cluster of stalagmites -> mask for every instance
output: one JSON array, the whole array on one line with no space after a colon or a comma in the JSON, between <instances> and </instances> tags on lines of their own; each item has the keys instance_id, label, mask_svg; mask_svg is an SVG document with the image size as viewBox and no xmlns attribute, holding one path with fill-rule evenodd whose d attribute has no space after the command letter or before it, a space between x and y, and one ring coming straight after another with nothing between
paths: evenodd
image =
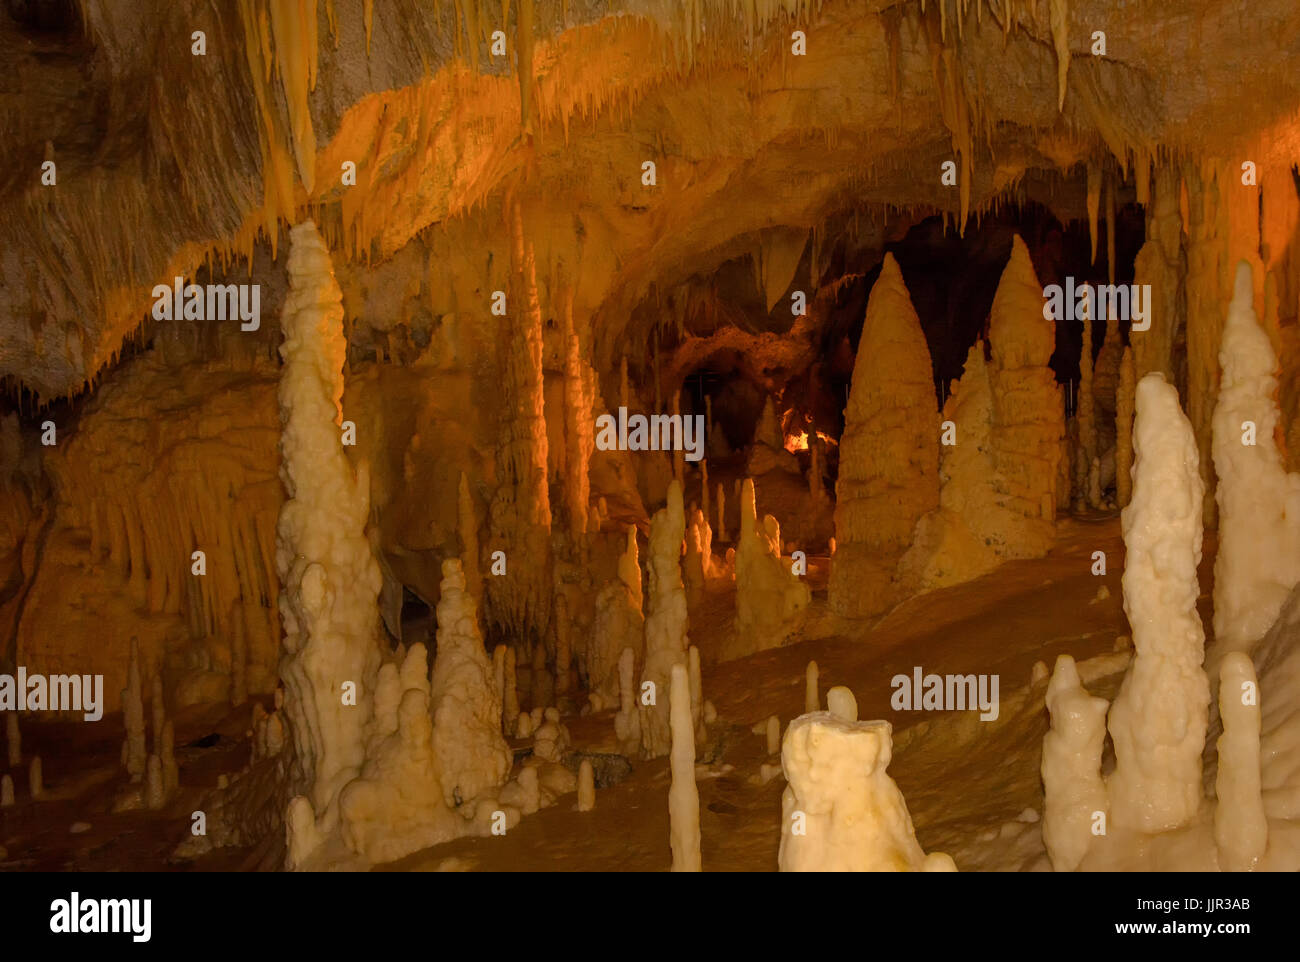
<instances>
[{"instance_id":1,"label":"cluster of stalagmites","mask_svg":"<svg viewBox=\"0 0 1300 962\"><path fill-rule=\"evenodd\" d=\"M1220 350L1222 383L1214 419L1213 455L1219 482L1220 539L1214 587L1216 641L1207 658L1197 604L1205 487L1192 423L1182 411L1177 393L1160 372L1149 373L1137 383L1131 499L1122 514L1125 541L1124 604L1133 633L1134 656L1112 704L1085 691L1072 658L1060 656L1045 695L1052 728L1043 741L1044 844L1056 870L1094 869L1295 870L1295 848L1283 839L1271 846L1269 820L1295 816L1282 789L1294 783L1293 773L1279 765L1295 735L1281 693L1300 676L1300 652L1296 647L1300 572L1286 560L1295 557L1295 514L1300 478L1285 471L1271 433L1278 416L1275 391L1276 357L1254 314L1251 267L1241 264ZM1202 764L1206 737L1219 727L1213 803L1205 797ZM1114 746L1114 771L1103 776L1101 762L1107 730ZM1211 690L1217 684L1217 718L1211 717ZM1247 423L1264 426L1259 436L1246 435Z\"/></svg>"}]
</instances>

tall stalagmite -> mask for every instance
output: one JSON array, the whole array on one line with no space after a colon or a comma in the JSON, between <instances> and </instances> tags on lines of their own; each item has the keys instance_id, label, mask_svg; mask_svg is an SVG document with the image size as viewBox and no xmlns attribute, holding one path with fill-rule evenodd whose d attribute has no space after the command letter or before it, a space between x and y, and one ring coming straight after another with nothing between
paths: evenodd
<instances>
[{"instance_id":1,"label":"tall stalagmite","mask_svg":"<svg viewBox=\"0 0 1300 962\"><path fill-rule=\"evenodd\" d=\"M991 444L996 472L996 501L1013 518L1003 551L1004 557L1038 557L1048 552L1054 540L1060 441L1064 431L1061 391L1048 364L1055 347L1054 321L1044 319L1042 290L1023 241L1017 235L992 304L989 323L992 360L990 379L993 406Z\"/></svg>"},{"instance_id":2,"label":"tall stalagmite","mask_svg":"<svg viewBox=\"0 0 1300 962\"><path fill-rule=\"evenodd\" d=\"M832 565L829 591L832 608L840 617L867 618L888 609L898 598L894 569L911 542L916 521L938 504L939 439L929 349L893 254L886 254L879 276L871 292L856 358L842 442L835 514L836 551Z\"/></svg>"},{"instance_id":3,"label":"tall stalagmite","mask_svg":"<svg viewBox=\"0 0 1300 962\"><path fill-rule=\"evenodd\" d=\"M1192 427L1180 408L1177 391L1158 372L1146 375L1137 385L1136 400L1134 486L1132 500L1121 516L1127 556L1123 575L1124 607L1133 631L1135 655L1110 712L1108 724L1114 745L1115 769L1107 783L1114 825L1151 833L1179 828L1194 819L1202 798L1201 761L1208 721L1209 685L1203 668L1204 633L1196 605L1198 594L1197 567L1201 559L1203 489Z\"/></svg>"},{"instance_id":4,"label":"tall stalagmite","mask_svg":"<svg viewBox=\"0 0 1300 962\"><path fill-rule=\"evenodd\" d=\"M736 653L763 650L782 645L798 626L798 616L811 601L811 590L800 577L792 573L790 564L783 560L780 549L779 527L772 516L765 516L763 525L759 524L756 514L754 482L747 478L742 486L739 542L735 558L736 584ZM773 527L778 533L774 539L767 534Z\"/></svg>"},{"instance_id":5,"label":"tall stalagmite","mask_svg":"<svg viewBox=\"0 0 1300 962\"><path fill-rule=\"evenodd\" d=\"M641 728L643 754L648 758L662 757L672 748L668 697L673 665L686 665L688 642L688 619L686 595L679 564L685 529L685 521L681 485L674 480L669 487L667 505L652 518L648 556L649 582L648 612L645 622L644 663L641 682L652 682L654 686L654 703L642 708Z\"/></svg>"},{"instance_id":6,"label":"tall stalagmite","mask_svg":"<svg viewBox=\"0 0 1300 962\"><path fill-rule=\"evenodd\" d=\"M502 403L497 455L498 486L490 508L490 549L506 553L507 575L487 579L487 622L514 636L543 640L549 623L553 584L551 569L551 513L547 480L548 444L545 421L542 358L543 319L537 286L534 246L526 236L517 198L508 203L511 244L511 269L506 312L501 319L500 342L506 365L501 385Z\"/></svg>"},{"instance_id":7,"label":"tall stalagmite","mask_svg":"<svg viewBox=\"0 0 1300 962\"><path fill-rule=\"evenodd\" d=\"M1253 309L1253 284L1251 266L1243 260L1238 267L1234 296L1228 312L1218 356L1222 373L1213 421L1213 454L1218 482L1216 493L1221 521L1214 573L1214 643L1209 660L1211 666L1228 651L1250 652L1275 621L1291 590L1300 579L1300 474L1288 473L1276 439L1280 416L1277 404L1277 357Z\"/></svg>"},{"instance_id":8,"label":"tall stalagmite","mask_svg":"<svg viewBox=\"0 0 1300 962\"><path fill-rule=\"evenodd\" d=\"M382 578L365 533L369 512L369 470L363 463L355 472L343 449L340 430L346 342L344 337L342 295L334 277L330 255L314 223L306 221L292 228L288 293L281 318L283 365L280 384L282 477L287 496L277 523L276 566L283 589L278 599L284 628L280 675L286 690L285 706L296 750L293 791L306 796L317 819L329 831L339 790L359 773L364 757L364 730L372 712L372 689L379 664L377 603Z\"/></svg>"}]
</instances>

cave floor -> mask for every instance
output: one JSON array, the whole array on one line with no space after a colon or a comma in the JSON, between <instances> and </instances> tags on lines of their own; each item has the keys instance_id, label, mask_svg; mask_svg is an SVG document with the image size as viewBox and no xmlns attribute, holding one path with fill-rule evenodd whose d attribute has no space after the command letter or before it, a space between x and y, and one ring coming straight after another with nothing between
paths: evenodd
<instances>
[{"instance_id":1,"label":"cave floor","mask_svg":"<svg viewBox=\"0 0 1300 962\"><path fill-rule=\"evenodd\" d=\"M810 559L815 595L806 640L719 665L704 665L704 695L719 713L697 765L705 871L770 871L776 868L783 779L753 727L775 713L784 724L803 711L805 666L818 661L821 694L839 684L854 690L861 718L887 718L895 727L894 757L889 770L904 792L923 848L950 852L960 869L1045 869L1037 816L1043 802L1038 773L1041 738L1047 728L1043 683L1030 687L1032 664L1068 653L1080 661L1113 652L1116 637L1127 633L1120 584L1124 551L1118 517L1061 520L1057 545L1046 558L1009 563L976 581L912 598L874 624L850 635L825 635L824 559ZM120 718L109 719L90 741L76 721L24 726L24 755L42 754L48 795L40 803L25 802L26 772L18 773L19 804L0 813L0 844L9 849L0 870L250 869L265 863L265 851L226 849L191 863L169 864L166 857L188 830L190 813L219 774L237 772L248 759L247 712L198 707L176 715L182 793L163 813L110 813L121 734ZM431 848L379 868L386 871L660 871L670 866L667 794L670 779L667 759L642 762L620 783L597 791L595 811L578 814L575 795L524 819L504 837L467 838ZM927 673L999 675L1000 717L983 723L974 712L893 711L890 678L918 667ZM730 625L734 590L716 581L692 614L691 641L705 652L717 649ZM577 750L613 750L612 711L565 719ZM1095 694L1113 696L1124 658L1111 655L1084 681ZM1093 551L1106 553L1107 575L1092 575ZM758 772L765 761L779 773L763 785ZM1200 577L1208 586L1212 554L1207 550ZM1208 595L1201 596L1202 618L1209 624Z\"/></svg>"}]
</instances>

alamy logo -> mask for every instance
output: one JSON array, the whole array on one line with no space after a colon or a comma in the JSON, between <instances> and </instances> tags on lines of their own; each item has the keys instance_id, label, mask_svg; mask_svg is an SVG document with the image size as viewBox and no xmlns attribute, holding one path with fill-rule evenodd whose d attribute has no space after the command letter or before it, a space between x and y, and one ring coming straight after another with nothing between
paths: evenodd
<instances>
[{"instance_id":1,"label":"alamy logo","mask_svg":"<svg viewBox=\"0 0 1300 962\"><path fill-rule=\"evenodd\" d=\"M1044 302L1043 315L1046 320L1081 320L1086 317L1099 320L1111 319L1132 321L1131 330L1140 332L1149 329L1151 321L1149 317L1152 297L1150 285L1093 285L1085 283L1076 287L1073 276L1068 276L1064 288L1060 285L1049 285L1043 289Z\"/></svg>"},{"instance_id":2,"label":"alamy logo","mask_svg":"<svg viewBox=\"0 0 1300 962\"><path fill-rule=\"evenodd\" d=\"M103 716L103 675L54 675L28 674L25 667L19 667L17 675L0 674L0 711L82 711L85 721L99 721Z\"/></svg>"},{"instance_id":3,"label":"alamy logo","mask_svg":"<svg viewBox=\"0 0 1300 962\"><path fill-rule=\"evenodd\" d=\"M685 450L685 460L695 462L702 459L704 451L704 415L628 415L626 407L619 407L617 421L612 414L599 415L596 420L597 435L595 439L596 447L601 451L618 450L642 451L647 450Z\"/></svg>"},{"instance_id":4,"label":"alamy logo","mask_svg":"<svg viewBox=\"0 0 1300 962\"><path fill-rule=\"evenodd\" d=\"M148 942L151 937L151 899L81 899L78 892L73 891L69 899L56 899L51 904L50 932L58 934L96 933L100 934L129 933L135 942Z\"/></svg>"},{"instance_id":5,"label":"alamy logo","mask_svg":"<svg viewBox=\"0 0 1300 962\"><path fill-rule=\"evenodd\" d=\"M157 320L241 320L240 331L257 331L260 325L260 284L232 284L224 285L210 284L203 287L193 284L184 284L184 278L177 276L172 287L161 283L153 288L152 295L155 299L151 315Z\"/></svg>"},{"instance_id":6,"label":"alamy logo","mask_svg":"<svg viewBox=\"0 0 1300 962\"><path fill-rule=\"evenodd\" d=\"M981 721L993 721L999 717L999 691L1000 679L998 675L950 675L924 674L920 666L914 668L912 676L897 674L891 680L891 687L896 689L891 698L891 707L897 711L962 711L979 709Z\"/></svg>"}]
</instances>

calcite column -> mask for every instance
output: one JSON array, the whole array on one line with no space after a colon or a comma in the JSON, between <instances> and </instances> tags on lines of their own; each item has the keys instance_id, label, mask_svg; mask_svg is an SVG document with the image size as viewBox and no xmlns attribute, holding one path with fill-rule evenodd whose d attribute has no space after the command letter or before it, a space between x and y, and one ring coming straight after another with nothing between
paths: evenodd
<instances>
[{"instance_id":1,"label":"calcite column","mask_svg":"<svg viewBox=\"0 0 1300 962\"><path fill-rule=\"evenodd\" d=\"M1157 372L1138 381L1136 399L1134 488L1131 502L1121 515L1127 556L1123 575L1124 607L1132 628L1135 655L1110 712L1108 725L1114 745L1116 767L1108 782L1113 822L1118 826L1153 833L1182 827L1194 818L1202 798L1201 759L1208 721L1209 685L1203 668L1204 634L1196 606L1199 589L1196 570L1201 558L1203 485L1192 427L1180 408L1177 391Z\"/></svg>"},{"instance_id":2,"label":"calcite column","mask_svg":"<svg viewBox=\"0 0 1300 962\"><path fill-rule=\"evenodd\" d=\"M887 610L899 598L893 575L899 560L912 541L916 521L937 505L939 443L930 354L895 257L887 253L870 295L857 354L841 446L835 521L836 552L833 559L829 589L831 607L841 617L866 618Z\"/></svg>"},{"instance_id":3,"label":"calcite column","mask_svg":"<svg viewBox=\"0 0 1300 962\"><path fill-rule=\"evenodd\" d=\"M654 704L642 706L641 730L643 755L648 758L662 757L671 749L669 694L673 665L687 664L688 633L687 600L679 563L685 530L685 521L681 485L674 480L669 487L667 505L656 513L651 523L648 559L649 577L648 612L645 623L645 650L642 683L651 682L654 687Z\"/></svg>"},{"instance_id":4,"label":"calcite column","mask_svg":"<svg viewBox=\"0 0 1300 962\"><path fill-rule=\"evenodd\" d=\"M1061 390L1048 363L1055 347L1055 322L1044 318L1042 290L1023 241L1016 235L1009 260L997 288L990 314L992 417L991 445L996 471L996 501L1015 518L1004 549L1004 557L1036 557L1045 554L1054 542L1058 470L1064 426Z\"/></svg>"},{"instance_id":5,"label":"calcite column","mask_svg":"<svg viewBox=\"0 0 1300 962\"><path fill-rule=\"evenodd\" d=\"M1218 482L1216 493L1221 521L1214 573L1214 642L1210 665L1230 651L1251 652L1276 619L1292 589L1300 579L1300 474L1287 473L1276 437L1281 415L1277 405L1278 362L1269 338L1259 324L1253 307L1254 289L1251 266L1243 260L1238 267L1235 290L1223 331L1219 355L1222 373L1213 420L1213 455Z\"/></svg>"},{"instance_id":6,"label":"calcite column","mask_svg":"<svg viewBox=\"0 0 1300 962\"><path fill-rule=\"evenodd\" d=\"M525 235L518 199L508 203L511 240L511 270L506 314L502 317L499 342L504 361L501 419L498 429L497 466L498 486L490 508L490 549L506 553L506 575L487 578L487 622L517 639L541 643L549 623L553 587L551 555L551 513L547 480L548 446L544 408L542 356L542 313L537 289L534 248Z\"/></svg>"},{"instance_id":7,"label":"calcite column","mask_svg":"<svg viewBox=\"0 0 1300 962\"><path fill-rule=\"evenodd\" d=\"M329 252L312 221L293 227L288 265L289 289L281 317L283 367L278 391L281 419L281 476L287 495L277 522L276 565L282 589L278 600L284 628L280 673L295 749L294 791L306 796L316 817L330 819L340 789L359 773L364 759L364 731L372 712L372 691L380 658L378 597L383 579L365 533L370 508L368 471L364 464L354 472L343 449L340 432L346 341L344 337L342 295L333 273Z\"/></svg>"}]
</instances>

